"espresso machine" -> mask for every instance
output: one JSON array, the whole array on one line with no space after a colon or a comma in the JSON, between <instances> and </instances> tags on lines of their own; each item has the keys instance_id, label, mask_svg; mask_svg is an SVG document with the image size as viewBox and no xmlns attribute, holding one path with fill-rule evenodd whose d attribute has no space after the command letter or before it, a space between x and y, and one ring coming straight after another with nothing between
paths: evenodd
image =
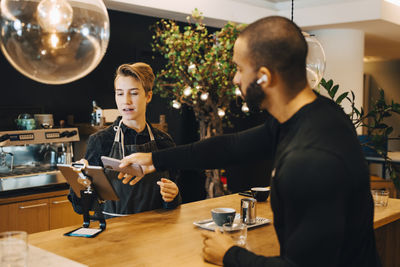
<instances>
[{"instance_id":1,"label":"espresso machine","mask_svg":"<svg viewBox=\"0 0 400 267\"><path fill-rule=\"evenodd\" d=\"M57 168L57 164L70 164L73 160L73 142L79 141L79 134L77 128L52 128L50 129L27 130L9 131L0 131L0 195L9 194L24 191L26 189L32 190L40 188L60 186L67 184L65 179Z\"/></svg>"}]
</instances>

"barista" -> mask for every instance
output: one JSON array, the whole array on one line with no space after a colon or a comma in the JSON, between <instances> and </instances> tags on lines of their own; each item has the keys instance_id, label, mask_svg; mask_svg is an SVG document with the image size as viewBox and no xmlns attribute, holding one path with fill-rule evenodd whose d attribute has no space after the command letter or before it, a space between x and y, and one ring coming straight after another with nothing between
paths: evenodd
<instances>
[{"instance_id":1,"label":"barista","mask_svg":"<svg viewBox=\"0 0 400 267\"><path fill-rule=\"evenodd\" d=\"M154 80L154 75L150 66L144 63L136 63L134 64L123 64L117 69L114 83L115 87L115 100L121 116L117 118L111 126L90 136L85 158L80 161L93 166L102 166L101 155L119 159L136 152L150 152L174 146L172 138L166 133L151 126L146 120L146 108L152 97L152 88ZM118 173L111 170L105 169L106 174L120 198L120 201L106 201L103 207L103 213L108 217L121 216L161 208L174 208L182 202L176 182L177 175L168 171L158 172L146 175L147 179L133 187L117 179ZM83 213L80 200L71 189L69 197L77 213Z\"/></svg>"}]
</instances>

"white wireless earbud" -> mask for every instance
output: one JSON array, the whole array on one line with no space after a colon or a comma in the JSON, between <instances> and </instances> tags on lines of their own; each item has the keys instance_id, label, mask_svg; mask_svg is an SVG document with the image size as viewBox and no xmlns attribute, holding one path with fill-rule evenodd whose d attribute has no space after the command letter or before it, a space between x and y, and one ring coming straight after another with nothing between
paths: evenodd
<instances>
[{"instance_id":1,"label":"white wireless earbud","mask_svg":"<svg viewBox=\"0 0 400 267\"><path fill-rule=\"evenodd\" d=\"M261 76L262 77L257 80L257 82L256 80L257 84L261 84L261 83L269 81L268 80L267 74L266 76L265 74Z\"/></svg>"}]
</instances>

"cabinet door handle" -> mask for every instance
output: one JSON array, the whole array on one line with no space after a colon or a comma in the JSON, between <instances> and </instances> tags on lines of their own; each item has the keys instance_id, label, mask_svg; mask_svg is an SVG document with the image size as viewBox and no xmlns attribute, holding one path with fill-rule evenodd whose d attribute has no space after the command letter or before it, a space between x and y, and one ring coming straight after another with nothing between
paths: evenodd
<instances>
[{"instance_id":1,"label":"cabinet door handle","mask_svg":"<svg viewBox=\"0 0 400 267\"><path fill-rule=\"evenodd\" d=\"M45 203L40 203L42 204L38 204L26 206L21 206L18 208L23 209L35 208L37 207L46 206L49 204Z\"/></svg>"},{"instance_id":2,"label":"cabinet door handle","mask_svg":"<svg viewBox=\"0 0 400 267\"><path fill-rule=\"evenodd\" d=\"M65 203L70 201L68 200L63 200L61 201L53 201L52 204L60 204Z\"/></svg>"}]
</instances>

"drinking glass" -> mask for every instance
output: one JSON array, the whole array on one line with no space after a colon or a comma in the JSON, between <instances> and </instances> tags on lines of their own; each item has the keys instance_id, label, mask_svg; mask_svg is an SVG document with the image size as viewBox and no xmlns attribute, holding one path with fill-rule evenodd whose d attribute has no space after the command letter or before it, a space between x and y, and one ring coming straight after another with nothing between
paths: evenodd
<instances>
[{"instance_id":1,"label":"drinking glass","mask_svg":"<svg viewBox=\"0 0 400 267\"><path fill-rule=\"evenodd\" d=\"M389 191L385 190L371 190L371 193L373 197L375 207L385 207L388 205Z\"/></svg>"},{"instance_id":2,"label":"drinking glass","mask_svg":"<svg viewBox=\"0 0 400 267\"><path fill-rule=\"evenodd\" d=\"M223 224L222 229L224 234L229 235L238 246L244 247L246 246L247 234L247 225L241 222L237 222L239 223L227 223Z\"/></svg>"}]
</instances>

